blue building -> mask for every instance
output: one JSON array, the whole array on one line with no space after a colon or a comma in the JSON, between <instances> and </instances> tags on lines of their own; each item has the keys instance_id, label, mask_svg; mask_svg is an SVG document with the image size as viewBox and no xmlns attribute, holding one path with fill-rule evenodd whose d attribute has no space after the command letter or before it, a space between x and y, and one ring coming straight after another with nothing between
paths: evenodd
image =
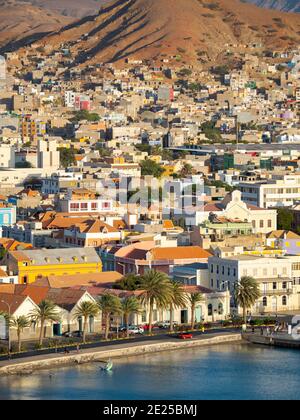
<instances>
[{"instance_id":1,"label":"blue building","mask_svg":"<svg viewBox=\"0 0 300 420\"><path fill-rule=\"evenodd\" d=\"M16 207L3 204L0 207L0 227L3 226L11 225L16 223Z\"/></svg>"}]
</instances>

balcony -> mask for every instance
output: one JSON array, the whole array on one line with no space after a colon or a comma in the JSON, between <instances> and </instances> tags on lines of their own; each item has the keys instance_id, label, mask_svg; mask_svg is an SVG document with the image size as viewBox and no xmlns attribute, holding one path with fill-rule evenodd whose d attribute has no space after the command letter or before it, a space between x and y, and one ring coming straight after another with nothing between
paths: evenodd
<instances>
[{"instance_id":1,"label":"balcony","mask_svg":"<svg viewBox=\"0 0 300 420\"><path fill-rule=\"evenodd\" d=\"M284 289L280 288L282 289L273 289L262 291L262 296L269 296L280 295L284 296L285 295L289 295L293 294L293 290L292 288L288 288Z\"/></svg>"}]
</instances>

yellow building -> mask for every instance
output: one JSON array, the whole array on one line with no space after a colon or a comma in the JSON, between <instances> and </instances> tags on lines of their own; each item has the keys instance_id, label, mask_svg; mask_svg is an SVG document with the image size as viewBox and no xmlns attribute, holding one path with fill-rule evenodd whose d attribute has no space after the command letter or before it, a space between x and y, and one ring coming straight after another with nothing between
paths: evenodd
<instances>
[{"instance_id":1,"label":"yellow building","mask_svg":"<svg viewBox=\"0 0 300 420\"><path fill-rule=\"evenodd\" d=\"M164 172L162 176L165 177L169 177L173 175L176 171L175 170L175 165L164 165L163 168L165 172Z\"/></svg>"},{"instance_id":2,"label":"yellow building","mask_svg":"<svg viewBox=\"0 0 300 420\"><path fill-rule=\"evenodd\" d=\"M92 274L102 272L102 263L100 258L94 248L70 248L66 249L46 249L14 251L8 253L5 257L9 272L14 273L14 275L18 275L20 284L30 284L43 277L52 276L57 276L81 274Z\"/></svg>"}]
</instances>

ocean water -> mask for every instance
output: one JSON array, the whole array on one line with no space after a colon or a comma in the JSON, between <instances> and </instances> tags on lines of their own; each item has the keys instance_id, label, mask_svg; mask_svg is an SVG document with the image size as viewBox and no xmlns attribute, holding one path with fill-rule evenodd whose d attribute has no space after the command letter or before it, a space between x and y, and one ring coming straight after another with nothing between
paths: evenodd
<instances>
[{"instance_id":1,"label":"ocean water","mask_svg":"<svg viewBox=\"0 0 300 420\"><path fill-rule=\"evenodd\" d=\"M296 350L277 349L239 344L230 344L203 348L173 351L120 359L114 361L114 367L112 372L101 371L99 363L36 372L28 376L13 376L0 378L0 399L55 399L72 400L76 399L111 400L140 400L144 399L155 400L188 400L192 399L203 400L238 400L267 399L296 400L300 399L300 352Z\"/></svg>"}]
</instances>

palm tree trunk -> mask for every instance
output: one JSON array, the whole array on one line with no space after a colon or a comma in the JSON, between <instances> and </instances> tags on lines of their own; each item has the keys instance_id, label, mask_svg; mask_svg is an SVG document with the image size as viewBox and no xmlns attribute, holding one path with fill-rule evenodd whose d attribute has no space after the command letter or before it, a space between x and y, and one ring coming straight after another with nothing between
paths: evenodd
<instances>
[{"instance_id":1,"label":"palm tree trunk","mask_svg":"<svg viewBox=\"0 0 300 420\"><path fill-rule=\"evenodd\" d=\"M243 307L243 316L244 324L248 323L247 322L247 320L246 307Z\"/></svg>"},{"instance_id":2,"label":"palm tree trunk","mask_svg":"<svg viewBox=\"0 0 300 420\"><path fill-rule=\"evenodd\" d=\"M105 335L105 339L108 340L109 332L109 320L110 322L109 317L109 313L107 313L106 316L106 328Z\"/></svg>"},{"instance_id":3,"label":"palm tree trunk","mask_svg":"<svg viewBox=\"0 0 300 420\"><path fill-rule=\"evenodd\" d=\"M39 339L39 346L41 347L43 343L44 326L44 324L45 321L44 320L39 321L41 322L40 332Z\"/></svg>"},{"instance_id":4,"label":"palm tree trunk","mask_svg":"<svg viewBox=\"0 0 300 420\"><path fill-rule=\"evenodd\" d=\"M20 354L21 350L21 331L19 330L17 331L18 341L18 351Z\"/></svg>"},{"instance_id":5,"label":"palm tree trunk","mask_svg":"<svg viewBox=\"0 0 300 420\"><path fill-rule=\"evenodd\" d=\"M83 342L85 345L86 341L86 337L87 321L87 317L84 317L84 321L83 332Z\"/></svg>"},{"instance_id":6,"label":"palm tree trunk","mask_svg":"<svg viewBox=\"0 0 300 420\"><path fill-rule=\"evenodd\" d=\"M174 330L174 310L172 304L170 307L170 332L173 332Z\"/></svg>"},{"instance_id":7,"label":"palm tree trunk","mask_svg":"<svg viewBox=\"0 0 300 420\"><path fill-rule=\"evenodd\" d=\"M195 307L196 306L192 305L191 312L192 312L191 316L192 316L191 324L191 328L193 331L195 324Z\"/></svg>"},{"instance_id":8,"label":"palm tree trunk","mask_svg":"<svg viewBox=\"0 0 300 420\"><path fill-rule=\"evenodd\" d=\"M151 302L150 306L149 315L149 333L151 336L152 332L152 326L153 310L153 305Z\"/></svg>"},{"instance_id":9,"label":"palm tree trunk","mask_svg":"<svg viewBox=\"0 0 300 420\"><path fill-rule=\"evenodd\" d=\"M129 338L129 316L126 312L124 315L125 319L126 331L127 338Z\"/></svg>"}]
</instances>

